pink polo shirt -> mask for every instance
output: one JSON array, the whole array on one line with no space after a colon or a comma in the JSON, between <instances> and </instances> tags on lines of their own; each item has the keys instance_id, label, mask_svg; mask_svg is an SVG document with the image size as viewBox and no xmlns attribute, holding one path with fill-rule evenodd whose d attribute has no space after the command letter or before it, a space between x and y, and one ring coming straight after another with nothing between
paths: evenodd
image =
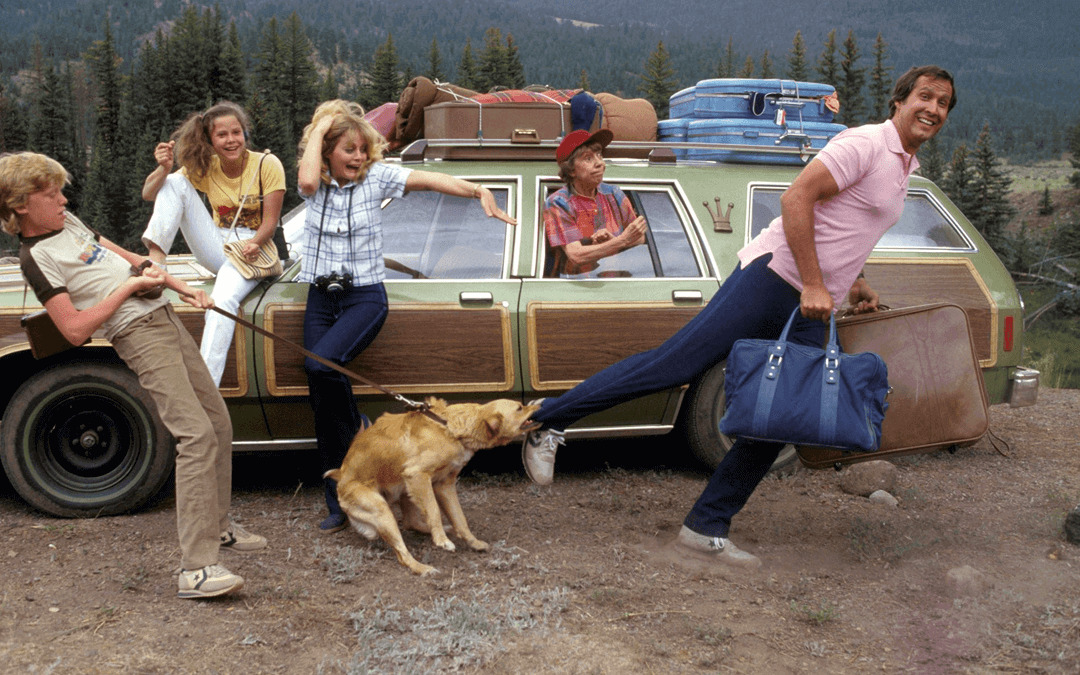
<instances>
[{"instance_id":1,"label":"pink polo shirt","mask_svg":"<svg viewBox=\"0 0 1080 675\"><path fill-rule=\"evenodd\" d=\"M848 129L835 136L819 153L814 161L821 161L833 177L840 191L836 196L815 204L815 242L824 282L838 308L842 304L875 245L883 234L899 220L904 206L910 176L919 166L917 159L904 151L897 130L890 119L883 123ZM785 236L782 218L778 217L737 254L743 266L766 253L774 253L768 266L795 288L802 290L802 282Z\"/></svg>"}]
</instances>

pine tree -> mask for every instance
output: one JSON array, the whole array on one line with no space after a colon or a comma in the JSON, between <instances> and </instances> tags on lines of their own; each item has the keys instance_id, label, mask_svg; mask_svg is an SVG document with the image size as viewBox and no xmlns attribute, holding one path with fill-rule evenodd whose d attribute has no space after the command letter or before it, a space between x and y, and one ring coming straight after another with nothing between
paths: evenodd
<instances>
[{"instance_id":1,"label":"pine tree","mask_svg":"<svg viewBox=\"0 0 1080 675\"><path fill-rule=\"evenodd\" d=\"M645 63L639 90L648 101L653 104L659 118L664 119L667 115L670 95L677 90L674 70L670 62L670 57L661 40L654 51L650 54Z\"/></svg>"},{"instance_id":2,"label":"pine tree","mask_svg":"<svg viewBox=\"0 0 1080 675\"><path fill-rule=\"evenodd\" d=\"M443 70L442 62L442 58L437 45L437 39L433 37L428 54L428 67L424 75L429 79L433 81L444 81L446 76Z\"/></svg>"},{"instance_id":3,"label":"pine tree","mask_svg":"<svg viewBox=\"0 0 1080 675\"><path fill-rule=\"evenodd\" d=\"M808 79L809 75L808 67L806 61L806 50L803 38L801 34L801 30L797 30L793 40L792 47L789 53L787 73L788 78L798 81L804 81Z\"/></svg>"},{"instance_id":4,"label":"pine tree","mask_svg":"<svg viewBox=\"0 0 1080 675\"><path fill-rule=\"evenodd\" d=\"M1069 131L1069 147L1071 155L1070 161L1072 168L1077 169L1069 178L1071 184L1076 188L1080 188L1080 124L1078 124Z\"/></svg>"},{"instance_id":5,"label":"pine tree","mask_svg":"<svg viewBox=\"0 0 1080 675\"><path fill-rule=\"evenodd\" d=\"M836 32L834 28L827 36L822 53L818 59L816 70L820 77L822 82L837 87L840 81L839 76L839 67L836 60L837 45L836 44ZM842 108L847 104L841 99L840 103Z\"/></svg>"},{"instance_id":6,"label":"pine tree","mask_svg":"<svg viewBox=\"0 0 1080 675\"><path fill-rule=\"evenodd\" d=\"M503 45L502 34L498 28L492 27L485 32L485 47L480 57L480 92L487 92L496 87L506 87L507 75L506 69L507 63L506 50Z\"/></svg>"},{"instance_id":7,"label":"pine tree","mask_svg":"<svg viewBox=\"0 0 1080 675\"><path fill-rule=\"evenodd\" d=\"M298 15L295 11L287 19L283 39L285 74L285 99L283 107L288 117L290 131L293 139L289 150L275 151L288 168L293 166L286 161L287 157L295 157L295 139L299 139L303 129L308 123L319 101L316 85L316 71L312 58L313 48ZM397 87L394 92L392 100L396 100L401 87ZM295 181L295 170L291 176Z\"/></svg>"},{"instance_id":8,"label":"pine tree","mask_svg":"<svg viewBox=\"0 0 1080 675\"><path fill-rule=\"evenodd\" d=\"M328 68L326 77L320 86L318 98L322 101L334 100L340 98L339 86L334 76L334 69L332 66Z\"/></svg>"},{"instance_id":9,"label":"pine tree","mask_svg":"<svg viewBox=\"0 0 1080 675\"><path fill-rule=\"evenodd\" d=\"M870 82L871 109L869 115L870 122L880 122L889 118L889 107L888 103L891 97L892 86L891 67L885 65L888 53L888 46L879 31L874 46L874 65L871 71Z\"/></svg>"},{"instance_id":10,"label":"pine tree","mask_svg":"<svg viewBox=\"0 0 1080 675\"><path fill-rule=\"evenodd\" d=\"M226 33L220 6L213 10L207 9L203 12L201 30L201 38L203 53L202 59L207 71L208 101L215 102L226 99L222 94L222 82L224 65L223 60L224 49L227 45Z\"/></svg>"},{"instance_id":11,"label":"pine tree","mask_svg":"<svg viewBox=\"0 0 1080 675\"><path fill-rule=\"evenodd\" d=\"M1038 211L1039 215L1045 216L1050 215L1054 212L1055 208L1054 204L1052 200L1048 185L1045 185Z\"/></svg>"},{"instance_id":12,"label":"pine tree","mask_svg":"<svg viewBox=\"0 0 1080 675\"><path fill-rule=\"evenodd\" d=\"M591 92L591 86L586 69L582 68L580 77L577 85L579 89L587 92Z\"/></svg>"},{"instance_id":13,"label":"pine tree","mask_svg":"<svg viewBox=\"0 0 1080 675\"><path fill-rule=\"evenodd\" d=\"M29 129L29 119L17 100L2 94L4 88L0 85L0 152L13 152L27 148Z\"/></svg>"},{"instance_id":14,"label":"pine tree","mask_svg":"<svg viewBox=\"0 0 1080 675\"><path fill-rule=\"evenodd\" d=\"M940 185L946 194L964 214L973 213L974 203L972 188L973 174L969 162L970 154L965 144L960 144L954 150L947 174Z\"/></svg>"},{"instance_id":15,"label":"pine tree","mask_svg":"<svg viewBox=\"0 0 1080 675\"><path fill-rule=\"evenodd\" d=\"M511 34L507 34L505 51L506 61L505 67L507 86L512 89L523 89L526 85L526 81L524 69L519 56L517 44Z\"/></svg>"},{"instance_id":16,"label":"pine tree","mask_svg":"<svg viewBox=\"0 0 1080 675\"><path fill-rule=\"evenodd\" d=\"M1016 212L1007 198L1011 187L1011 179L1001 167L993 147L993 142L989 123L985 123L977 139L975 151L973 155L972 179L971 184L973 209L964 213L996 251L1003 252L1007 250L1006 227Z\"/></svg>"},{"instance_id":17,"label":"pine tree","mask_svg":"<svg viewBox=\"0 0 1080 675\"><path fill-rule=\"evenodd\" d=\"M735 77L736 67L738 56L733 47L733 42L730 36L725 51L718 64L716 77L721 78L730 78Z\"/></svg>"},{"instance_id":18,"label":"pine tree","mask_svg":"<svg viewBox=\"0 0 1080 675\"><path fill-rule=\"evenodd\" d=\"M44 62L35 77L37 84L30 128L28 149L47 155L62 164L72 176L72 183L64 190L69 202L69 209L77 213L80 206L85 174L85 155L78 146L75 136L75 122L71 102L70 79L66 74L58 74L51 62Z\"/></svg>"},{"instance_id":19,"label":"pine tree","mask_svg":"<svg viewBox=\"0 0 1080 675\"><path fill-rule=\"evenodd\" d=\"M215 94L215 100L229 100L242 105L246 102L245 76L247 68L237 28L235 22L230 22L228 34L224 46L222 47L220 73L217 79L217 86Z\"/></svg>"},{"instance_id":20,"label":"pine tree","mask_svg":"<svg viewBox=\"0 0 1080 675\"><path fill-rule=\"evenodd\" d=\"M944 177L946 168L944 156L942 152L939 138L935 136L921 146L918 154L920 163L919 174L937 184L941 185Z\"/></svg>"},{"instance_id":21,"label":"pine tree","mask_svg":"<svg viewBox=\"0 0 1080 675\"><path fill-rule=\"evenodd\" d=\"M402 88L398 73L398 59L393 42L392 35L388 35L386 41L376 50L374 64L371 75L371 85L368 90L366 99L364 103L366 109L372 109L385 103L398 100Z\"/></svg>"},{"instance_id":22,"label":"pine tree","mask_svg":"<svg viewBox=\"0 0 1080 675\"><path fill-rule=\"evenodd\" d=\"M840 113L840 121L849 126L857 126L864 121L866 104L862 92L865 82L865 69L857 66L859 52L855 35L853 31L849 31L848 35L843 44L840 63L842 75L841 82L837 84L838 96L843 103Z\"/></svg>"},{"instance_id":23,"label":"pine tree","mask_svg":"<svg viewBox=\"0 0 1080 675\"><path fill-rule=\"evenodd\" d=\"M173 86L173 91L170 96L175 105L173 117L180 120L189 113L202 110L213 103L209 80L210 70L203 32L203 25L197 9L190 4L182 13L169 38L169 57L167 62L173 71L169 73Z\"/></svg>"},{"instance_id":24,"label":"pine tree","mask_svg":"<svg viewBox=\"0 0 1080 675\"><path fill-rule=\"evenodd\" d=\"M748 55L745 60L742 69L738 72L737 77L742 78L753 78L755 65L752 57Z\"/></svg>"},{"instance_id":25,"label":"pine tree","mask_svg":"<svg viewBox=\"0 0 1080 675\"><path fill-rule=\"evenodd\" d=\"M766 50L763 55L760 62L761 68L761 72L760 77L763 79L770 79L774 77L772 61L768 50Z\"/></svg>"},{"instance_id":26,"label":"pine tree","mask_svg":"<svg viewBox=\"0 0 1080 675\"><path fill-rule=\"evenodd\" d=\"M481 83L479 72L473 53L471 43L471 39L467 39L458 68L457 77L457 84L461 87L475 91L479 91Z\"/></svg>"},{"instance_id":27,"label":"pine tree","mask_svg":"<svg viewBox=\"0 0 1080 675\"><path fill-rule=\"evenodd\" d=\"M91 157L81 208L84 218L108 238L126 247L138 241L138 234L129 229L125 195L129 189L130 174L127 170L130 164L120 131L122 90L118 70L119 60L108 20L104 27L104 38L93 45L86 55L86 60L92 65L97 94Z\"/></svg>"}]
</instances>

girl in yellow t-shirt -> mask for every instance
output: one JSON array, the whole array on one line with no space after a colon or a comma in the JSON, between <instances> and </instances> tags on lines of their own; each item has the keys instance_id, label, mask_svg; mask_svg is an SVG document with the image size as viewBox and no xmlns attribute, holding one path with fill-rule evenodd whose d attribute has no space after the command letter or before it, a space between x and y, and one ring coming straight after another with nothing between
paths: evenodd
<instances>
[{"instance_id":1,"label":"girl in yellow t-shirt","mask_svg":"<svg viewBox=\"0 0 1080 675\"><path fill-rule=\"evenodd\" d=\"M248 117L241 107L231 102L223 101L203 112L190 115L167 142L159 143L153 152L158 166L145 180L142 192L143 199L155 202L153 213L142 238L151 259L162 265L179 229L198 262L218 275L212 297L216 306L236 314L240 302L259 282L244 278L224 254L224 245L232 236L244 241L244 255L254 261L261 246L272 238L278 225L285 189L285 178L282 163L275 155L255 153L248 148ZM233 321L215 312L207 312L200 351L216 383L220 384L235 325ZM208 213L197 192L206 193L213 213ZM242 205L243 212L236 218L237 211ZM172 172L175 164L180 171Z\"/></svg>"}]
</instances>

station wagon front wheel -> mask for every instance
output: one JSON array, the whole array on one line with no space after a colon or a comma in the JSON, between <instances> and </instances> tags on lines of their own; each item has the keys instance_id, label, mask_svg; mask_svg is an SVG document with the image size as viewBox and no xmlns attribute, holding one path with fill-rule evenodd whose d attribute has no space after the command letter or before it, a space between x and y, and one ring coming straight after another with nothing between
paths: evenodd
<instances>
[{"instance_id":1,"label":"station wagon front wheel","mask_svg":"<svg viewBox=\"0 0 1080 675\"><path fill-rule=\"evenodd\" d=\"M688 443L696 457L710 469L714 470L733 445L733 440L719 431L719 423L725 409L724 378L725 361L714 366L692 387L688 397L688 406L684 420L684 429ZM770 472L783 472L793 470L799 463L794 445L787 445L781 451L771 468Z\"/></svg>"},{"instance_id":2,"label":"station wagon front wheel","mask_svg":"<svg viewBox=\"0 0 1080 675\"><path fill-rule=\"evenodd\" d=\"M5 472L16 491L35 508L59 517L91 517L124 513L141 506L163 486L174 466L173 440L159 418L150 395L139 385L137 377L123 365L100 363L71 363L58 365L33 376L17 390L4 413L0 431L0 454Z\"/></svg>"}]
</instances>

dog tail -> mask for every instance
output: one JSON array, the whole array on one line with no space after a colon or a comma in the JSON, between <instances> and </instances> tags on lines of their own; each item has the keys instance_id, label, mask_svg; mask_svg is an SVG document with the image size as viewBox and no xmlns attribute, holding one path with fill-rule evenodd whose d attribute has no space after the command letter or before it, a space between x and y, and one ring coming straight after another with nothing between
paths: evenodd
<instances>
[{"instance_id":1,"label":"dog tail","mask_svg":"<svg viewBox=\"0 0 1080 675\"><path fill-rule=\"evenodd\" d=\"M335 469L329 470L323 474L323 478L329 478L335 481L339 481L341 473L340 469Z\"/></svg>"}]
</instances>

